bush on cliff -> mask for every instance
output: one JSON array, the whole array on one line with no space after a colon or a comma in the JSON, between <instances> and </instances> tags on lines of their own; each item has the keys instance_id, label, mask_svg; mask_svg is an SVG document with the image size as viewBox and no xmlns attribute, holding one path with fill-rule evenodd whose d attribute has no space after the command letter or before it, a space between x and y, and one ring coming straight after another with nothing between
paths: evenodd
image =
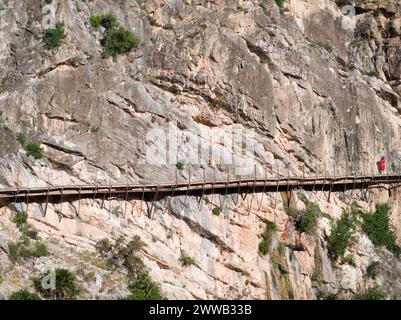
<instances>
[{"instance_id":1,"label":"bush on cliff","mask_svg":"<svg viewBox=\"0 0 401 320\"><path fill-rule=\"evenodd\" d=\"M55 28L50 28L46 30L45 31L43 40L46 48L50 50L59 46L60 46L61 42L66 36L63 25L61 24L56 24Z\"/></svg>"},{"instance_id":2,"label":"bush on cliff","mask_svg":"<svg viewBox=\"0 0 401 320\"><path fill-rule=\"evenodd\" d=\"M38 294L36 293L32 293L26 289L22 289L13 293L9 296L8 300L40 300L40 298Z\"/></svg>"},{"instance_id":3,"label":"bush on cliff","mask_svg":"<svg viewBox=\"0 0 401 320\"><path fill-rule=\"evenodd\" d=\"M180 261L182 266L187 267L187 266L196 265L196 263L194 259L190 256L186 254L183 252L180 257L179 260Z\"/></svg>"},{"instance_id":4,"label":"bush on cliff","mask_svg":"<svg viewBox=\"0 0 401 320\"><path fill-rule=\"evenodd\" d=\"M322 213L319 207L316 203L309 201L306 202L305 210L298 212L297 217L296 215L295 227L298 231L303 232L309 235L313 235L315 232L318 218L322 215Z\"/></svg>"},{"instance_id":5,"label":"bush on cliff","mask_svg":"<svg viewBox=\"0 0 401 320\"><path fill-rule=\"evenodd\" d=\"M391 208L387 203L383 203L376 206L376 210L372 213L365 213L362 215L363 219L362 230L367 234L369 238L376 247L384 246L390 251L397 256L401 253L401 249L397 242L397 238L390 224L390 214Z\"/></svg>"},{"instance_id":6,"label":"bush on cliff","mask_svg":"<svg viewBox=\"0 0 401 320\"><path fill-rule=\"evenodd\" d=\"M29 142L27 138L23 133L19 133L17 136L18 141L20 142L22 146L25 150L27 152L28 156L32 156L36 159L40 159L43 158L44 154L44 151L42 147L38 144L31 142Z\"/></svg>"},{"instance_id":7,"label":"bush on cliff","mask_svg":"<svg viewBox=\"0 0 401 320\"><path fill-rule=\"evenodd\" d=\"M150 277L147 272L143 272L138 275L135 279L130 282L129 287L131 294L126 297L127 300L164 300L165 298L161 292L159 287Z\"/></svg>"},{"instance_id":8,"label":"bush on cliff","mask_svg":"<svg viewBox=\"0 0 401 320\"><path fill-rule=\"evenodd\" d=\"M377 285L374 286L360 292L356 292L352 297L352 300L382 300L386 299L386 295L382 288Z\"/></svg>"},{"instance_id":9,"label":"bush on cliff","mask_svg":"<svg viewBox=\"0 0 401 320\"><path fill-rule=\"evenodd\" d=\"M127 53L132 49L138 47L140 40L131 32L121 27L119 28L113 28L106 32L105 36L101 41L103 48L103 56L107 58L108 57L115 57L119 54Z\"/></svg>"},{"instance_id":10,"label":"bush on cliff","mask_svg":"<svg viewBox=\"0 0 401 320\"><path fill-rule=\"evenodd\" d=\"M54 275L51 271L44 272L33 280L33 284L35 289L43 298L51 300L75 300L80 291L75 274L72 272L66 269L59 268L54 271ZM42 282L46 283L44 286ZM52 281L52 276L54 278Z\"/></svg>"},{"instance_id":11,"label":"bush on cliff","mask_svg":"<svg viewBox=\"0 0 401 320\"><path fill-rule=\"evenodd\" d=\"M344 256L347 247L348 247L354 242L355 222L354 218L349 212L345 212L337 222L332 226L330 235L327 242L328 244L328 252L331 259L335 261L339 258Z\"/></svg>"},{"instance_id":12,"label":"bush on cliff","mask_svg":"<svg viewBox=\"0 0 401 320\"><path fill-rule=\"evenodd\" d=\"M28 155L32 156L36 159L40 159L43 158L44 154L43 148L39 145L35 143L28 143L25 147L25 149Z\"/></svg>"},{"instance_id":13,"label":"bush on cliff","mask_svg":"<svg viewBox=\"0 0 401 320\"><path fill-rule=\"evenodd\" d=\"M138 255L138 252L146 245L138 236L134 236L127 244L124 237L120 237L113 243L107 239L100 240L96 245L96 249L99 255L107 261L108 265L114 268L123 267L125 268L128 274L129 282L129 289L131 294L123 298L125 300L156 300L165 299L162 294L158 285L150 277L145 265L142 260Z\"/></svg>"},{"instance_id":14,"label":"bush on cliff","mask_svg":"<svg viewBox=\"0 0 401 320\"><path fill-rule=\"evenodd\" d=\"M106 29L110 29L118 26L117 18L112 14L108 13L104 14L96 15L91 15L89 20L93 28L100 28L98 27L102 26Z\"/></svg>"},{"instance_id":15,"label":"bush on cliff","mask_svg":"<svg viewBox=\"0 0 401 320\"><path fill-rule=\"evenodd\" d=\"M378 261L372 261L367 268L367 276L370 278L374 279L379 275L380 271L380 262Z\"/></svg>"},{"instance_id":16,"label":"bush on cliff","mask_svg":"<svg viewBox=\"0 0 401 320\"><path fill-rule=\"evenodd\" d=\"M92 26L96 28L103 26L106 30L104 36L101 41L101 45L103 46L103 57L106 58L111 57L115 58L118 54L122 54L126 53L139 46L141 40L137 37L129 30L119 26L117 19L112 13L106 13L108 14L92 15L90 16L89 20Z\"/></svg>"},{"instance_id":17,"label":"bush on cliff","mask_svg":"<svg viewBox=\"0 0 401 320\"><path fill-rule=\"evenodd\" d=\"M38 240L38 233L33 227L29 225L27 221L28 217L27 213L23 212L16 212L12 218L13 223L14 222L21 233L20 241L16 242L12 242L8 243L8 250L9 258L13 263L17 262L22 258L38 257L50 255L49 254L46 244Z\"/></svg>"}]
</instances>

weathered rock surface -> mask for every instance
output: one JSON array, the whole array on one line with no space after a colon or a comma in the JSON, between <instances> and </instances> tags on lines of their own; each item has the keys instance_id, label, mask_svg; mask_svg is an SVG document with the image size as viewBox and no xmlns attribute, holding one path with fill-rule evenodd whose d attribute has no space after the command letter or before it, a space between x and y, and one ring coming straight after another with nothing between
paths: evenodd
<instances>
[{"instance_id":1,"label":"weathered rock surface","mask_svg":"<svg viewBox=\"0 0 401 320\"><path fill-rule=\"evenodd\" d=\"M98 183L161 182L176 181L176 164L180 159L190 163L178 173L178 180L225 179L239 174L234 169L254 160L257 176L276 176L277 172L301 175L358 173L376 173L379 155L386 155L391 172L399 170L401 161L400 122L400 66L401 6L395 1L365 1L293 0L284 5L289 11L280 10L273 0L247 1L228 0L215 2L191 0L147 1L31 1L0 0L0 183L0 187ZM254 194L236 204L238 195L208 197L198 205L197 198L172 197L156 202L152 218L148 214L149 203L115 201L96 202L86 199L76 202L50 205L45 217L40 204L28 204L30 221L49 244L51 256L13 265L9 262L4 243L18 239L18 231L10 221L11 207L0 209L0 292L3 296L30 283L29 276L53 265L65 266L82 271L77 275L86 288L85 298L115 298L128 293L123 273L107 271L97 266L94 245L100 239L139 235L146 245L141 254L152 276L169 298L196 299L230 298L287 299L314 299L319 291L337 292L341 288L354 291L368 286L372 281L366 279L366 268L374 259L382 261L379 282L393 299L401 297L401 285L397 279L401 271L400 262L384 249L376 249L362 231L350 252L354 257L354 266L345 264L334 269L327 256L326 238L332 222L350 205L352 198L360 199L360 192L333 195L328 203L326 193L293 192L298 209L306 199L316 201L328 217L320 218L317 236L307 236L296 231L286 212L284 196ZM122 25L136 34L143 42L139 48L114 60L101 58L100 31L91 27L88 19L91 13L113 12ZM217 139L236 129L254 129L249 138L256 149L224 165L204 154L199 163L188 160L200 150L211 148L226 152L225 157L230 158L231 150ZM153 128L172 133L171 141L178 139L178 154L163 164L150 164L146 154L150 146L164 154L163 144L147 140L147 135ZM399 192L382 191L371 191L370 198L358 202L365 209L372 209L375 203L389 201L393 208L393 221L400 236L401 220ZM67 37L59 48L47 51L42 44L43 31L57 22L64 23ZM278 230L270 254L262 256L257 252L261 234L267 221L275 222ZM24 133L28 139L44 146L45 159L36 160L27 155L17 140L17 133ZM182 267L178 259L184 251L196 260L196 266ZM354 6L356 16L345 17L341 10L347 5ZM280 258L271 254L281 243L285 246ZM201 137L201 146L190 144L191 136ZM219 217L211 212L217 206L223 209Z\"/></svg>"}]
</instances>

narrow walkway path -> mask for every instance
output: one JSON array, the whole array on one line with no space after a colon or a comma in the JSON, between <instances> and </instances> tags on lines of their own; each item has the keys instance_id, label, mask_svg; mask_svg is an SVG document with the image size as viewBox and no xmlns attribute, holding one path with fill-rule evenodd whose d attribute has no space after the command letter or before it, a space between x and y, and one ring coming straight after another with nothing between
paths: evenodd
<instances>
[{"instance_id":1,"label":"narrow walkway path","mask_svg":"<svg viewBox=\"0 0 401 320\"><path fill-rule=\"evenodd\" d=\"M0 189L0 203L19 202L56 202L69 201L84 198L96 198L111 199L116 198L122 200L138 199L147 201L160 199L168 195L189 195L202 196L206 194L221 194L267 192L275 192L288 191L296 189L302 189L312 191L326 191L333 192L344 191L354 189L367 189L387 185L391 188L397 188L401 181L401 174L391 175L355 176L321 177L299 177L237 180L217 181L193 181L185 183L171 184L117 185L71 185L27 188L18 188Z\"/></svg>"}]
</instances>

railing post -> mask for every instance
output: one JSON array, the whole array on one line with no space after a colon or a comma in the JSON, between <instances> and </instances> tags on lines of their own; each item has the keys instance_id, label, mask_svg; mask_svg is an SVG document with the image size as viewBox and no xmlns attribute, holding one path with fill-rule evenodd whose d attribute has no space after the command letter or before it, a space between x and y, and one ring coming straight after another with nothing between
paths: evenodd
<instances>
[{"instance_id":1,"label":"railing post","mask_svg":"<svg viewBox=\"0 0 401 320\"><path fill-rule=\"evenodd\" d=\"M152 219L153 217L154 202L156 201L158 196L159 188L160 185L158 184L156 188L156 191L152 201L150 210L149 214L149 218Z\"/></svg>"},{"instance_id":2,"label":"railing post","mask_svg":"<svg viewBox=\"0 0 401 320\"><path fill-rule=\"evenodd\" d=\"M79 188L78 203L78 215L80 218L80 214L81 198L81 190L82 186L80 184Z\"/></svg>"},{"instance_id":3,"label":"railing post","mask_svg":"<svg viewBox=\"0 0 401 320\"><path fill-rule=\"evenodd\" d=\"M362 201L363 200L365 199L364 194L365 183L366 171L365 166L363 166L362 172L363 176L362 181L361 196Z\"/></svg>"},{"instance_id":4,"label":"railing post","mask_svg":"<svg viewBox=\"0 0 401 320\"><path fill-rule=\"evenodd\" d=\"M315 180L313 184L312 192L314 193L315 191L315 189L318 177L318 166L317 161L316 159L315 168Z\"/></svg>"},{"instance_id":5,"label":"railing post","mask_svg":"<svg viewBox=\"0 0 401 320\"><path fill-rule=\"evenodd\" d=\"M203 168L203 177L202 192L198 202L198 210L200 210L200 206L205 192L206 176L205 170L207 169Z\"/></svg>"},{"instance_id":6,"label":"railing post","mask_svg":"<svg viewBox=\"0 0 401 320\"><path fill-rule=\"evenodd\" d=\"M287 195L288 197L289 189L290 173L290 169L288 163L287 166Z\"/></svg>"},{"instance_id":7,"label":"railing post","mask_svg":"<svg viewBox=\"0 0 401 320\"><path fill-rule=\"evenodd\" d=\"M329 179L331 180L330 183L329 193L328 198L328 202L330 202L332 190L335 182L336 182L336 165L334 161L333 166L333 172L334 176L331 178Z\"/></svg>"},{"instance_id":8,"label":"railing post","mask_svg":"<svg viewBox=\"0 0 401 320\"><path fill-rule=\"evenodd\" d=\"M257 173L257 169L256 164L255 162L254 171L254 182L252 192L251 200L250 204L250 208L249 213L251 212L252 208L253 201L255 194L256 189Z\"/></svg>"},{"instance_id":9,"label":"railing post","mask_svg":"<svg viewBox=\"0 0 401 320\"><path fill-rule=\"evenodd\" d=\"M260 201L260 206L259 204L258 210L260 210L262 205L263 199L265 193L267 181L267 171L266 167L263 167L265 171L265 177L263 185L263 189Z\"/></svg>"},{"instance_id":10,"label":"railing post","mask_svg":"<svg viewBox=\"0 0 401 320\"><path fill-rule=\"evenodd\" d=\"M280 172L279 174L280 170L279 172L280 169L278 163L277 165L277 180L276 178L277 187L275 195L275 204L274 209L276 212L277 202L277 198L279 190L279 176Z\"/></svg>"},{"instance_id":11,"label":"railing post","mask_svg":"<svg viewBox=\"0 0 401 320\"><path fill-rule=\"evenodd\" d=\"M239 176L238 187L236 201L235 205L236 204L237 205L239 201L240 192L241 184L242 176L241 173Z\"/></svg>"},{"instance_id":12,"label":"railing post","mask_svg":"<svg viewBox=\"0 0 401 320\"><path fill-rule=\"evenodd\" d=\"M144 170L144 173L142 183L142 190L141 205L141 209L144 204L145 191L146 183L146 170Z\"/></svg>"},{"instance_id":13,"label":"railing post","mask_svg":"<svg viewBox=\"0 0 401 320\"><path fill-rule=\"evenodd\" d=\"M111 192L111 181L109 177L109 200L108 198L109 204L109 217L111 217L111 206L112 202L111 197L112 199Z\"/></svg>"},{"instance_id":14,"label":"railing post","mask_svg":"<svg viewBox=\"0 0 401 320\"><path fill-rule=\"evenodd\" d=\"M98 172L96 168L95 186L95 188L93 196L93 201L92 206L94 205L96 197L98 186Z\"/></svg>"},{"instance_id":15,"label":"railing post","mask_svg":"<svg viewBox=\"0 0 401 320\"><path fill-rule=\"evenodd\" d=\"M127 214L127 210L128 194L128 177L126 174L126 183L125 196L124 211L124 216L125 218Z\"/></svg>"},{"instance_id":16,"label":"railing post","mask_svg":"<svg viewBox=\"0 0 401 320\"><path fill-rule=\"evenodd\" d=\"M184 197L184 201L182 207L183 210L186 204L187 198L189 193L189 189L191 185L191 168L192 167L188 166L188 176L187 191Z\"/></svg>"}]
</instances>

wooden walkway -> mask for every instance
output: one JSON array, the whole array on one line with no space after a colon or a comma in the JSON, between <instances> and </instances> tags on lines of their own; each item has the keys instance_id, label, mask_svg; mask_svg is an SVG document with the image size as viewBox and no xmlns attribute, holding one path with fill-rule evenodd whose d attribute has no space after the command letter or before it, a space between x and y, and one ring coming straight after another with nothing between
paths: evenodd
<instances>
[{"instance_id":1,"label":"wooden walkway","mask_svg":"<svg viewBox=\"0 0 401 320\"><path fill-rule=\"evenodd\" d=\"M257 193L290 191L296 189L303 189L309 191L329 191L329 199L331 192L344 191L354 189L367 190L374 187L381 187L385 185L396 189L401 182L401 174L389 174L390 175L318 177L287 177L259 179L216 181L189 181L185 183L169 184L150 184L124 185L120 184L106 185L72 185L26 188L14 188L0 189L0 202L3 206L11 202L34 202L47 203L79 200L83 198L128 200L137 199L144 201L152 201L161 199L166 196L193 195L200 197L207 194Z\"/></svg>"}]
</instances>

